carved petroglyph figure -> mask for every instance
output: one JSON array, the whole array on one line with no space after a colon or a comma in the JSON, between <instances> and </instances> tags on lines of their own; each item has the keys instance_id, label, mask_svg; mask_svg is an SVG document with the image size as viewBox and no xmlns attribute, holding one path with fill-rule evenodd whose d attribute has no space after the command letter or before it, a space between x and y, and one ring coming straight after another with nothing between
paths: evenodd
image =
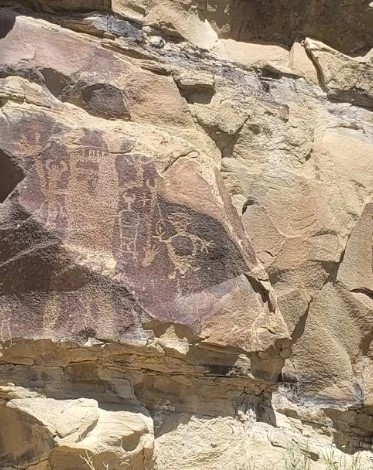
<instances>
[{"instance_id":1,"label":"carved petroglyph figure","mask_svg":"<svg viewBox=\"0 0 373 470\"><path fill-rule=\"evenodd\" d=\"M196 271L201 268L193 266L197 254L203 252L208 253L208 249L212 246L212 243L190 232L189 228L191 224L190 215L179 212L175 212L168 217L168 220L157 225L155 238L166 247L169 258L174 267L174 272L169 274L169 279L175 279L178 272L182 277L189 271ZM172 235L166 235L170 230L170 226L177 232Z\"/></svg>"},{"instance_id":2,"label":"carved petroglyph figure","mask_svg":"<svg viewBox=\"0 0 373 470\"><path fill-rule=\"evenodd\" d=\"M118 214L120 245L120 249L121 256L128 254L134 259L140 258L143 252L142 266L147 266L152 263L158 250L151 244L152 236L152 222L154 213L157 208L157 202L156 175L151 162L143 156L129 155L124 158L122 156L117 163L118 181L120 187L119 194L119 209ZM138 243L140 227L142 234L142 242L140 247Z\"/></svg>"},{"instance_id":3,"label":"carved petroglyph figure","mask_svg":"<svg viewBox=\"0 0 373 470\"><path fill-rule=\"evenodd\" d=\"M77 161L75 166L76 170L76 179L83 185L82 190L87 192L90 194L94 194L96 190L98 182L99 164L93 161Z\"/></svg>"},{"instance_id":4,"label":"carved petroglyph figure","mask_svg":"<svg viewBox=\"0 0 373 470\"><path fill-rule=\"evenodd\" d=\"M68 190L64 201L67 216L63 236L64 242L75 250L86 253L85 260L92 266L101 264L102 269L106 270L105 262L101 263L104 259L110 262L113 232L117 214L117 208L118 188L115 181L115 174L114 159L110 153L108 146L101 136L92 131L90 135L86 133L83 137L75 138L73 146L64 149L69 166ZM102 261L96 263L94 259ZM93 260L91 264L88 260Z\"/></svg>"},{"instance_id":5,"label":"carved petroglyph figure","mask_svg":"<svg viewBox=\"0 0 373 470\"><path fill-rule=\"evenodd\" d=\"M153 262L156 256L159 252L158 248L154 245L149 242L149 243L146 244L144 251L144 256L142 262L142 266L146 267L151 265Z\"/></svg>"},{"instance_id":6,"label":"carved petroglyph figure","mask_svg":"<svg viewBox=\"0 0 373 470\"><path fill-rule=\"evenodd\" d=\"M139 215L134 211L130 209L126 210L127 209L118 212L119 223L120 245L120 249L121 253L131 254L133 258L137 258L137 245L138 231L140 224L140 219Z\"/></svg>"},{"instance_id":7,"label":"carved petroglyph figure","mask_svg":"<svg viewBox=\"0 0 373 470\"><path fill-rule=\"evenodd\" d=\"M144 196L144 206L147 205L149 209L149 216L145 219L146 229L146 243L144 249L144 256L142 260L142 265L146 267L152 264L155 258L159 251L154 242L153 233L153 229L154 221L163 221L162 213L159 206L157 194L157 180L152 184L148 181L146 182L147 190Z\"/></svg>"},{"instance_id":8,"label":"carved petroglyph figure","mask_svg":"<svg viewBox=\"0 0 373 470\"><path fill-rule=\"evenodd\" d=\"M134 155L126 155L125 157L121 156L117 163L118 182L120 190L118 218L119 236L120 241L118 253L118 260L125 266L129 260L134 260L144 268L150 267L158 256L166 256L171 265L171 272L167 275L169 280L177 279L184 276L188 273L199 270L196 261L198 254L207 252L213 243L197 235L192 229L192 222L191 217L188 213L175 210L168 215L162 208L162 201L159 196L159 186L162 180L155 168L154 163L146 157Z\"/></svg>"},{"instance_id":9,"label":"carved petroglyph figure","mask_svg":"<svg viewBox=\"0 0 373 470\"><path fill-rule=\"evenodd\" d=\"M121 185L119 191L119 206L124 209L119 210L117 215L118 219L120 244L120 253L123 254L129 255L133 258L137 258L137 239L140 222L140 215L136 209L138 199L143 187L142 172L141 164L135 161L131 161L132 165L128 165L128 171L125 175L125 178L120 179L119 181Z\"/></svg>"},{"instance_id":10,"label":"carved petroglyph figure","mask_svg":"<svg viewBox=\"0 0 373 470\"><path fill-rule=\"evenodd\" d=\"M65 198L69 173L68 163L64 160L59 160L49 159L42 162L37 162L36 166L40 183L40 188L45 199L42 204L39 210L39 214L43 220L45 220L46 225L54 229L58 228L67 218L65 207Z\"/></svg>"},{"instance_id":11,"label":"carved petroglyph figure","mask_svg":"<svg viewBox=\"0 0 373 470\"><path fill-rule=\"evenodd\" d=\"M19 148L20 153L36 155L40 154L43 148L41 132L35 131L33 133L27 134L22 133L20 137L18 138L16 143Z\"/></svg>"}]
</instances>

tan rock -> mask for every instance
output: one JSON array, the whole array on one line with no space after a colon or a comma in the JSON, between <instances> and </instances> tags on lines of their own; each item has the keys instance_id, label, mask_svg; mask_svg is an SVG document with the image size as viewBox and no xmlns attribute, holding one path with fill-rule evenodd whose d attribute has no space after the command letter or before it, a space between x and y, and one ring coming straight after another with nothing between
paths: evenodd
<instances>
[{"instance_id":1,"label":"tan rock","mask_svg":"<svg viewBox=\"0 0 373 470\"><path fill-rule=\"evenodd\" d=\"M179 72L174 75L176 82L181 89L188 92L201 92L209 91L213 92L214 88L214 78L211 74L205 73L200 73L196 71L191 72Z\"/></svg>"},{"instance_id":2,"label":"tan rock","mask_svg":"<svg viewBox=\"0 0 373 470\"><path fill-rule=\"evenodd\" d=\"M138 407L129 412L113 404L107 409L99 409L96 401L82 398L77 400L58 400L40 397L16 399L10 400L5 407L0 407L0 411L4 431L0 431L2 445L0 457L2 464L15 465L39 470L44 469L43 464L34 464L40 460L50 461L51 468L87 468L87 459L95 466L107 465L114 469L126 465L145 469L152 458L153 446L153 431L152 422L143 408Z\"/></svg>"},{"instance_id":3,"label":"tan rock","mask_svg":"<svg viewBox=\"0 0 373 470\"><path fill-rule=\"evenodd\" d=\"M270 44L260 44L241 42L230 39L219 39L215 45L212 51L218 57L225 60L233 61L245 66L263 68L269 68L284 73L291 73L289 66L289 54L286 48Z\"/></svg>"},{"instance_id":4,"label":"tan rock","mask_svg":"<svg viewBox=\"0 0 373 470\"><path fill-rule=\"evenodd\" d=\"M352 54L369 49L369 43L372 24L372 17L370 13L369 2L365 3L332 0L332 3L319 4L319 0L312 0L306 5L299 3L294 4L284 0L279 1L270 7L262 0L257 0L251 3L231 2L230 0L212 1L200 0L196 1L184 0L106 0L40 0L38 8L48 12L56 12L73 11L78 12L91 11L113 12L139 22L154 23L165 32L181 35L193 43L200 45L207 41L207 48L215 36L235 39L244 42L270 42L291 45L295 39L307 36L317 38L338 50ZM6 6L13 3L9 0L4 0Z\"/></svg>"},{"instance_id":5,"label":"tan rock","mask_svg":"<svg viewBox=\"0 0 373 470\"><path fill-rule=\"evenodd\" d=\"M319 78L318 80L317 70L310 57L308 55L302 43L295 42L292 47L290 51L290 66L293 71L297 74L309 81L315 84L319 84Z\"/></svg>"},{"instance_id":6,"label":"tan rock","mask_svg":"<svg viewBox=\"0 0 373 470\"><path fill-rule=\"evenodd\" d=\"M315 146L318 155L318 164L320 164L320 178L325 187L325 194L329 206L337 223L339 233L344 236L348 236L356 220L360 216L366 201L370 194L373 182L371 169L372 141L359 130L347 129L342 129L336 130L331 129L324 133L319 142ZM338 191L331 188L331 184L336 185Z\"/></svg>"},{"instance_id":7,"label":"tan rock","mask_svg":"<svg viewBox=\"0 0 373 470\"><path fill-rule=\"evenodd\" d=\"M368 295L373 292L373 274L372 270L373 254L373 203L368 203L364 208L362 215L356 223L352 231L346 247L342 262L339 268L337 279L348 289L352 291L364 293Z\"/></svg>"},{"instance_id":8,"label":"tan rock","mask_svg":"<svg viewBox=\"0 0 373 470\"><path fill-rule=\"evenodd\" d=\"M333 466L369 469L372 454L373 404L372 195L373 116L370 109L372 57L370 39L373 23L366 6L350 0L267 3L263 1L119 0L40 0L17 5L11 0L2 0L0 16L0 468L34 470L206 469L261 470L299 467L320 470Z\"/></svg>"},{"instance_id":9,"label":"tan rock","mask_svg":"<svg viewBox=\"0 0 373 470\"><path fill-rule=\"evenodd\" d=\"M82 439L83 436L87 435L91 428L96 425L98 418L98 408L96 400L85 399L57 401L53 399L43 398L24 398L20 399L14 399L8 402L7 407L17 410L21 414L26 414L41 422L48 428L55 438L57 442L75 442Z\"/></svg>"},{"instance_id":10,"label":"tan rock","mask_svg":"<svg viewBox=\"0 0 373 470\"><path fill-rule=\"evenodd\" d=\"M152 421L148 416L140 414L138 410L132 412L123 410L119 407L112 406L107 410L100 410L97 424L86 437L73 444L69 445L63 442L59 447L54 450L50 456L50 460L52 468L74 467L83 469L87 468L86 460L90 461L95 468L99 468L107 466L115 470L125 467L147 468L152 460L154 440L153 436Z\"/></svg>"},{"instance_id":11,"label":"tan rock","mask_svg":"<svg viewBox=\"0 0 373 470\"><path fill-rule=\"evenodd\" d=\"M320 78L330 97L342 101L347 101L357 105L371 107L373 106L373 77L372 66L364 60L357 58L352 58L345 55L318 41L308 38L305 42L305 46L307 53L311 56L314 63L318 70Z\"/></svg>"},{"instance_id":12,"label":"tan rock","mask_svg":"<svg viewBox=\"0 0 373 470\"><path fill-rule=\"evenodd\" d=\"M173 429L168 437L165 433L158 439L156 451L157 459L157 467L169 470L177 468L194 470L201 468L202 461L206 470L221 467L233 468L232 461L241 466L246 465L249 459L249 448L243 425L229 417L218 419L198 418L191 416L182 416L178 418L174 417L170 419ZM233 439L226 440L231 433Z\"/></svg>"},{"instance_id":13,"label":"tan rock","mask_svg":"<svg viewBox=\"0 0 373 470\"><path fill-rule=\"evenodd\" d=\"M103 117L129 119L140 122L151 122L156 125L167 123L172 126L193 127L193 123L185 103L171 77L155 75L128 61L124 68L123 58L101 47L85 37L74 35L70 31L43 21L19 16L12 31L4 38L0 58L3 67L23 68L23 74L28 74L33 67L39 70L40 79L44 81L47 87L58 99L80 105L93 115L102 115ZM25 34L35 39L28 44L24 43L21 39ZM56 34L60 35L60 42L55 45L53 39ZM92 78L100 75L104 76L103 81ZM44 31L42 35L38 34L40 30ZM103 73L110 69L110 74Z\"/></svg>"},{"instance_id":14,"label":"tan rock","mask_svg":"<svg viewBox=\"0 0 373 470\"><path fill-rule=\"evenodd\" d=\"M367 306L341 287L334 287L327 283L311 304L301 341L298 341L294 348L294 355L290 362L294 362L296 369L300 368L305 376L314 378L309 384L305 379L303 393L310 394L317 400L326 400L349 404L360 403L362 399L358 379L354 377L354 370L358 365L360 358L359 345L368 338L373 325L372 320L372 307Z\"/></svg>"},{"instance_id":15,"label":"tan rock","mask_svg":"<svg viewBox=\"0 0 373 470\"><path fill-rule=\"evenodd\" d=\"M143 19L146 14L150 1L148 0L112 0L112 7L113 11L128 18L139 21L143 20Z\"/></svg>"},{"instance_id":16,"label":"tan rock","mask_svg":"<svg viewBox=\"0 0 373 470\"><path fill-rule=\"evenodd\" d=\"M157 1L142 0L139 2L131 0L114 0L112 7L114 11L127 17L144 23L172 35L184 38L193 44L203 49L210 49L217 40L217 34L210 24L207 19L201 20L197 6L193 5L189 2L181 0L172 1L168 0L155 0Z\"/></svg>"},{"instance_id":17,"label":"tan rock","mask_svg":"<svg viewBox=\"0 0 373 470\"><path fill-rule=\"evenodd\" d=\"M168 0L159 0L149 3L144 21L157 28L165 30L168 32L174 32L200 48L210 50L218 39L218 35L207 19L203 20L200 19L197 8L188 8L188 3L181 0L172 1Z\"/></svg>"},{"instance_id":18,"label":"tan rock","mask_svg":"<svg viewBox=\"0 0 373 470\"><path fill-rule=\"evenodd\" d=\"M3 467L10 467L14 465L25 467L47 459L52 449L55 445L53 432L43 425L45 424L37 420L34 416L30 416L26 413L20 412L14 407L8 407L0 406L0 415L2 426L0 431L1 443L0 462Z\"/></svg>"}]
</instances>

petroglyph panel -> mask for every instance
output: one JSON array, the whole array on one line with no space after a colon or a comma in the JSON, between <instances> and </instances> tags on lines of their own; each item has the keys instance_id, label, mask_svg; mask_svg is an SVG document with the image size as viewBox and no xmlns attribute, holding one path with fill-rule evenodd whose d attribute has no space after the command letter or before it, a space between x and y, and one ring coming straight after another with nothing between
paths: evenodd
<instances>
[{"instance_id":1,"label":"petroglyph panel","mask_svg":"<svg viewBox=\"0 0 373 470\"><path fill-rule=\"evenodd\" d=\"M80 129L74 132L57 136L48 143L19 189L14 201L50 236L48 251L43 245L38 256L43 256L46 264L42 269L49 274L38 282L35 276L23 298L16 301L18 310L27 308L29 313L25 329L45 337L79 337L94 336L104 338L142 337L142 323L153 319L185 324L198 334L206 316L211 331L211 311L218 316L225 299L234 290L248 290L253 296L257 296L248 282L242 284L242 274L249 271L246 260L251 257L244 254L239 237L227 229L213 214L218 213L226 204L226 197L217 183L212 191L213 171L206 181L197 166L188 168L188 187L168 183L177 176L177 169L162 175L158 173L154 159L143 154L135 153L129 139L115 142L101 131ZM204 196L204 206L198 206L198 193L192 194L189 188L197 184ZM7 330L12 329L12 321L6 323L2 319L2 330ZM213 208L207 213L196 209L208 206ZM260 303L256 301L255 308L261 311Z\"/></svg>"},{"instance_id":2,"label":"petroglyph panel","mask_svg":"<svg viewBox=\"0 0 373 470\"><path fill-rule=\"evenodd\" d=\"M185 322L191 325L210 308L210 305L194 305L183 311L178 307L181 298L192 295L214 285L219 285L232 278L239 276L245 269L241 253L219 222L207 215L196 211L184 205L165 200L164 179L156 171L154 162L149 158L137 155L119 155L116 159L119 193L118 210L113 242L113 254L116 261L117 275L125 285L129 285L136 296L150 313L160 319Z\"/></svg>"},{"instance_id":3,"label":"petroglyph panel","mask_svg":"<svg viewBox=\"0 0 373 470\"><path fill-rule=\"evenodd\" d=\"M16 279L16 292L12 292L6 282L0 288L0 341L5 344L9 344L13 338L23 337L34 338L51 338L56 340L69 338L85 342L89 337L118 341L126 337L134 339L143 334L139 329L139 319L142 314L141 308L126 288L71 263L71 259L60 252L58 256L54 256L49 252L41 250L36 256L25 257L23 273L19 273L16 265L0 273ZM38 270L46 271L46 275L38 277Z\"/></svg>"}]
</instances>

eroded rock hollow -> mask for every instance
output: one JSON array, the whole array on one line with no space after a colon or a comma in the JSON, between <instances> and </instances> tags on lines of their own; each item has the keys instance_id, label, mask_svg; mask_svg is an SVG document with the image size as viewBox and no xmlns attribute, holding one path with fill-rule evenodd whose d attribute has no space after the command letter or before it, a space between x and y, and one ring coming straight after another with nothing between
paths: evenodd
<instances>
[{"instance_id":1,"label":"eroded rock hollow","mask_svg":"<svg viewBox=\"0 0 373 470\"><path fill-rule=\"evenodd\" d=\"M32 470L162 470L373 469L373 6L367 1L153 0L1 0L0 15L0 468Z\"/></svg>"}]
</instances>

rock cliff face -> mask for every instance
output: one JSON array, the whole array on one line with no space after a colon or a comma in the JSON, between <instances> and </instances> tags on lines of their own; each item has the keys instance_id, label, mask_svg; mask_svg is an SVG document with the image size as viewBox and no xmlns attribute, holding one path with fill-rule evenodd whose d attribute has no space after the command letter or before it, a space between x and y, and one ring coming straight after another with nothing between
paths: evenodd
<instances>
[{"instance_id":1,"label":"rock cliff face","mask_svg":"<svg viewBox=\"0 0 373 470\"><path fill-rule=\"evenodd\" d=\"M373 6L364 0L299 1L225 0L1 0L0 17L0 469L56 470L147 469L163 470L373 469Z\"/></svg>"}]
</instances>

